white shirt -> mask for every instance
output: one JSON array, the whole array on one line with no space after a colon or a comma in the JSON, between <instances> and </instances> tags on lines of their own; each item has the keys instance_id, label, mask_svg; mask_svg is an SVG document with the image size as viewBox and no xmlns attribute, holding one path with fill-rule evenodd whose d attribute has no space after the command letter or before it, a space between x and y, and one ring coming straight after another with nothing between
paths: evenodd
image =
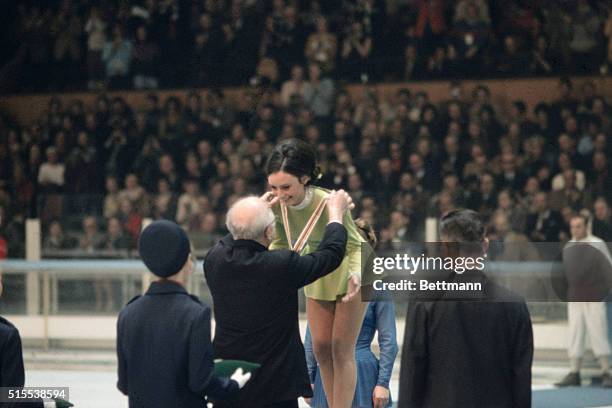
<instances>
[{"instance_id":1,"label":"white shirt","mask_svg":"<svg viewBox=\"0 0 612 408\"><path fill-rule=\"evenodd\" d=\"M612 257L606 244L602 239L591 234L588 234L585 238L577 240L572 238L566 245L565 248L567 248L574 243L587 243L591 244L594 248L598 249L607 259L610 264L612 264Z\"/></svg>"},{"instance_id":2,"label":"white shirt","mask_svg":"<svg viewBox=\"0 0 612 408\"><path fill-rule=\"evenodd\" d=\"M41 165L39 170L38 177L38 183L43 184L54 184L59 186L63 186L65 181L64 178L65 169L65 165L61 163L52 163L46 162Z\"/></svg>"}]
</instances>

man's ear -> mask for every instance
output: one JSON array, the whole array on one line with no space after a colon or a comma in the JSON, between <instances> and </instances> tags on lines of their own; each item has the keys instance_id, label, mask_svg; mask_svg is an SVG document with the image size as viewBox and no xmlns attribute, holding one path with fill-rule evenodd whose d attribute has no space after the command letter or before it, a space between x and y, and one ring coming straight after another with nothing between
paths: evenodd
<instances>
[{"instance_id":1,"label":"man's ear","mask_svg":"<svg viewBox=\"0 0 612 408\"><path fill-rule=\"evenodd\" d=\"M300 181L301 184L305 185L312 179L309 176L305 175L301 177L299 181Z\"/></svg>"},{"instance_id":2,"label":"man's ear","mask_svg":"<svg viewBox=\"0 0 612 408\"><path fill-rule=\"evenodd\" d=\"M191 253L190 254L187 259L180 272L184 272L186 276L187 276L192 273L194 266L195 266L193 260Z\"/></svg>"},{"instance_id":3,"label":"man's ear","mask_svg":"<svg viewBox=\"0 0 612 408\"><path fill-rule=\"evenodd\" d=\"M273 241L274 237L274 224L269 224L264 231L265 238L269 241Z\"/></svg>"}]
</instances>

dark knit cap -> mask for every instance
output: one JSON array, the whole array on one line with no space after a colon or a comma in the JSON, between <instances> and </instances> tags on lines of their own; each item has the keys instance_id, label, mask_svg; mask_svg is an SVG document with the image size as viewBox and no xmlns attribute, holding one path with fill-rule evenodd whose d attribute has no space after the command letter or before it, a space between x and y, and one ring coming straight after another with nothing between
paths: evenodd
<instances>
[{"instance_id":1,"label":"dark knit cap","mask_svg":"<svg viewBox=\"0 0 612 408\"><path fill-rule=\"evenodd\" d=\"M173 222L165 220L152 221L142 232L139 239L139 252L142 259L149 270L157 276L165 278L178 273L185 264L190 253L190 245L188 236L182 228Z\"/></svg>"}]
</instances>

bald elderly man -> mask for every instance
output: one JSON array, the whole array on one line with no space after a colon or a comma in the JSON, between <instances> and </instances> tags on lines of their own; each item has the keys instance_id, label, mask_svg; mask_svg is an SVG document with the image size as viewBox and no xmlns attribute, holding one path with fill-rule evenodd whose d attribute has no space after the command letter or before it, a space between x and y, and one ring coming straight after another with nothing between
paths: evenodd
<instances>
[{"instance_id":1,"label":"bald elderly man","mask_svg":"<svg viewBox=\"0 0 612 408\"><path fill-rule=\"evenodd\" d=\"M271 251L267 249L274 237L274 215L269 207L274 201L267 203L264 198L248 197L237 201L230 209L226 218L226 224L230 233L208 252L204 262L204 273L213 298L216 329L213 345L216 358L237 359L260 363L261 367L246 386L240 391L235 399L215 403L214 407L298 408L297 399L301 396L312 396L303 346L300 336L298 320L298 290L335 270L340 265L345 253L348 232L342 224L344 212L353 206L349 195L341 190L330 193L327 203L329 220L323 239L315 252L302 256L290 250L277 250Z\"/></svg>"}]
</instances>

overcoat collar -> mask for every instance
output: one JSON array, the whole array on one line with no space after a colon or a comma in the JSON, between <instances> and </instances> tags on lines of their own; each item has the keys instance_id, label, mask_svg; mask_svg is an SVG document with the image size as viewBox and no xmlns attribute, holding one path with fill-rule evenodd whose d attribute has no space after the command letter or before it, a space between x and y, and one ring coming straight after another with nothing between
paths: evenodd
<instances>
[{"instance_id":1,"label":"overcoat collar","mask_svg":"<svg viewBox=\"0 0 612 408\"><path fill-rule=\"evenodd\" d=\"M256 241L243 239L234 240L230 233L222 239L223 243L231 247L246 247L258 252L266 251L267 249L265 246Z\"/></svg>"}]
</instances>

